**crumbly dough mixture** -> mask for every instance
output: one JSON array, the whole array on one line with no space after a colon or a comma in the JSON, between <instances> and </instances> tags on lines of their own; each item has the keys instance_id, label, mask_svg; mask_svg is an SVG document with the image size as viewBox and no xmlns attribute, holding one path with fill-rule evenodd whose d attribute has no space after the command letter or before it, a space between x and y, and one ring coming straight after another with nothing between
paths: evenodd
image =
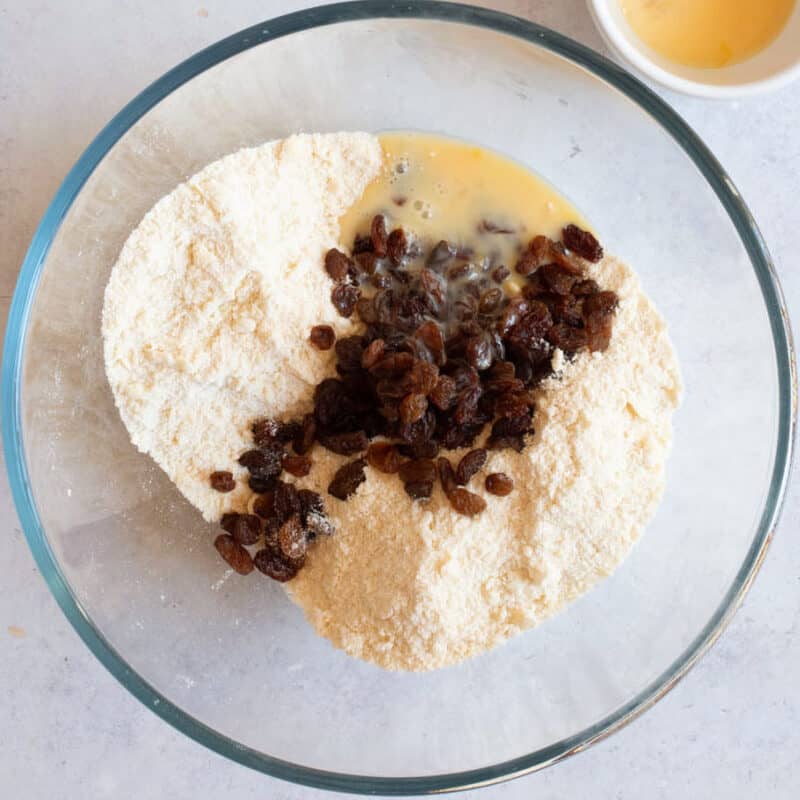
<instances>
[{"instance_id":1,"label":"crumbly dough mixture","mask_svg":"<svg viewBox=\"0 0 800 800\"><path fill-rule=\"evenodd\" d=\"M249 496L245 471L235 460L252 442L248 425L263 415L295 415L307 411L314 385L333 370L333 351L322 353L307 345L308 332L314 324L330 323L339 335L352 334L354 325L337 314L330 302L330 280L321 265L325 251L338 244L338 220L382 167L382 151L377 138L365 133L300 135L237 152L214 162L158 202L129 237L112 272L105 294L102 324L106 371L120 413L135 446L152 457L207 520L215 520L232 507L240 510ZM221 469L234 471L238 489L222 495L209 487L209 473Z\"/></svg>"},{"instance_id":2,"label":"crumbly dough mixture","mask_svg":"<svg viewBox=\"0 0 800 800\"><path fill-rule=\"evenodd\" d=\"M681 392L677 362L663 322L629 268L609 256L588 272L621 298L611 344L606 353L582 354L541 387L536 407L534 439L523 453L491 452L488 464L469 487L487 499L487 510L471 520L455 513L437 485L429 503L412 503L395 477L366 468L367 480L346 503L326 495L325 488L344 458L315 446L312 474L296 483L321 492L338 533L310 548L306 566L286 587L318 632L349 653L389 669L426 670L452 664L492 647L547 618L614 570L637 540L660 500L671 439L671 418ZM243 477L234 460L249 443L248 422L260 415L294 416L310 408L314 383L332 371L331 353L319 353L306 342L311 325L328 321L344 336L352 325L338 317L329 302L330 283L321 266L322 253L337 242L337 217L354 201L381 166L378 140L363 133L297 137L240 152L214 163L156 205L126 243L107 289L103 323L107 372L124 422L135 445L152 456L208 520L228 510L244 510L249 490L220 494L208 488L209 471L230 468ZM483 488L483 475L496 471L509 473L517 487L507 498L492 497Z\"/></svg>"}]
</instances>

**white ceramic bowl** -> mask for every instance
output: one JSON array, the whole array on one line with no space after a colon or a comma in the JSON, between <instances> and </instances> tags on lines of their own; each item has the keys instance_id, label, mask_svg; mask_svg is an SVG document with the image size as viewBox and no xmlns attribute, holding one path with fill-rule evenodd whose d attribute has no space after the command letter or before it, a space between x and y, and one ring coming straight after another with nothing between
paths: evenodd
<instances>
[{"instance_id":1,"label":"white ceramic bowl","mask_svg":"<svg viewBox=\"0 0 800 800\"><path fill-rule=\"evenodd\" d=\"M642 75L671 89L688 94L715 99L733 98L751 95L780 88L800 76L800 4L796 5L787 24L776 40L754 57L727 67L714 69L689 67L674 62L660 55L636 36L625 18L619 0L586 0L590 12L607 45L617 56Z\"/></svg>"}]
</instances>

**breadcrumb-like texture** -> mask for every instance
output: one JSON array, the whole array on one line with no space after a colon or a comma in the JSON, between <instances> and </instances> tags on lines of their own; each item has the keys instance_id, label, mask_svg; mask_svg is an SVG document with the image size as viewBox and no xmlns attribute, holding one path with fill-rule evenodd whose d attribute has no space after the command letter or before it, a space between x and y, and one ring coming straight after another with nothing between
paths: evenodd
<instances>
[{"instance_id":1,"label":"breadcrumb-like texture","mask_svg":"<svg viewBox=\"0 0 800 800\"><path fill-rule=\"evenodd\" d=\"M331 282L320 265L325 251L338 244L339 220L381 168L383 155L378 139L366 133L298 135L231 154L206 167L158 202L126 241L106 288L102 323L106 371L119 411L134 444L157 462L191 503L210 521L247 502L246 472L235 461L251 442L249 424L264 414L290 415L305 408L314 386L332 370L332 355L307 346L310 327L325 321L346 336L353 324L337 315L330 302ZM208 485L211 471L233 470L238 487L227 495L215 491Z\"/></svg>"}]
</instances>

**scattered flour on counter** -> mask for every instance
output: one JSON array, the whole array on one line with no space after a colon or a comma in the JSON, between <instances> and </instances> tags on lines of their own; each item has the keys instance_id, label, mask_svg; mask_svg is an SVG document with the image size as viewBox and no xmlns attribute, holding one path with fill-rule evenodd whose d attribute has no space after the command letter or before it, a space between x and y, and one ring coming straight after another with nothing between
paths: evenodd
<instances>
[{"instance_id":1,"label":"scattered flour on counter","mask_svg":"<svg viewBox=\"0 0 800 800\"><path fill-rule=\"evenodd\" d=\"M158 463L180 490L211 521L232 506L243 506L249 493L244 480L227 496L210 489L208 475L216 469L232 469L237 479L247 474L235 461L250 442L249 423L262 414L292 414L306 408L313 386L333 370L333 351L324 354L307 346L308 330L324 321L346 336L353 324L337 315L330 302L330 280L320 265L325 252L338 243L338 220L381 169L383 155L378 139L366 133L299 135L238 152L214 162L158 202L129 237L112 272L105 294L102 325L106 371L119 411L134 444Z\"/></svg>"},{"instance_id":2,"label":"scattered flour on counter","mask_svg":"<svg viewBox=\"0 0 800 800\"><path fill-rule=\"evenodd\" d=\"M611 344L604 354L582 354L572 363L556 352L552 366L559 371L538 392L533 441L523 453L491 452L487 466L469 487L488 499L485 513L470 519L455 514L438 486L427 504L411 502L395 477L367 468L367 480L346 503L324 492L344 458L315 446L312 473L297 484L322 492L337 534L312 546L305 568L286 587L319 633L350 654L390 669L426 670L449 665L490 648L547 618L614 570L637 540L660 500L671 439L671 419L681 392L677 362L663 322L629 268L610 257L589 269L592 278L621 297ZM355 327L337 316L329 300L331 284L321 265L324 251L338 242L338 219L381 168L381 144L369 134L302 135L234 154L210 165L158 203L127 241L107 287L103 319L106 367L117 404L135 445L155 459L185 495L211 521L227 510L245 510L250 493L242 479L232 494L212 492L207 477L214 469L233 469L236 478L245 477L235 458L250 445L249 422L262 415L295 416L310 409L314 384L333 372L333 352L319 353L306 342L311 325L327 322L343 335ZM516 489L505 499L486 494L482 477L495 470L512 476Z\"/></svg>"}]
</instances>

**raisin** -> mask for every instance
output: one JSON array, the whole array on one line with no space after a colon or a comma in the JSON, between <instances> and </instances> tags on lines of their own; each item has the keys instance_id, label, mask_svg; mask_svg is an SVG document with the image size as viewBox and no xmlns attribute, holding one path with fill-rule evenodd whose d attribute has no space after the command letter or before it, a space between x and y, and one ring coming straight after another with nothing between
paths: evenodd
<instances>
[{"instance_id":1,"label":"raisin","mask_svg":"<svg viewBox=\"0 0 800 800\"><path fill-rule=\"evenodd\" d=\"M456 512L465 516L474 516L482 512L486 507L486 502L482 497L462 488L457 488L448 493L448 498L452 507Z\"/></svg>"},{"instance_id":2,"label":"raisin","mask_svg":"<svg viewBox=\"0 0 800 800\"><path fill-rule=\"evenodd\" d=\"M530 348L546 335L553 322L550 312L547 305L537 300L526 303L526 311L508 332L509 342L520 344L526 350Z\"/></svg>"},{"instance_id":3,"label":"raisin","mask_svg":"<svg viewBox=\"0 0 800 800\"><path fill-rule=\"evenodd\" d=\"M307 516L305 522L305 527L307 538L311 541L321 536L332 536L335 532L335 527L328 517L323 514L316 512L310 512Z\"/></svg>"},{"instance_id":4,"label":"raisin","mask_svg":"<svg viewBox=\"0 0 800 800\"><path fill-rule=\"evenodd\" d=\"M538 299L541 294L549 292L549 288L544 279L543 267L539 267L527 276L527 283L523 286L522 291L523 297L528 300Z\"/></svg>"},{"instance_id":5,"label":"raisin","mask_svg":"<svg viewBox=\"0 0 800 800\"><path fill-rule=\"evenodd\" d=\"M284 453L283 445L274 440L256 449L247 451L239 457L238 462L250 472L252 476L263 478L277 477L282 469L282 461Z\"/></svg>"},{"instance_id":6,"label":"raisin","mask_svg":"<svg viewBox=\"0 0 800 800\"><path fill-rule=\"evenodd\" d=\"M317 492L307 489L302 489L298 491L298 497L300 504L300 515L301 521L304 525L308 515L311 513L323 514L324 510L323 498Z\"/></svg>"},{"instance_id":7,"label":"raisin","mask_svg":"<svg viewBox=\"0 0 800 800\"><path fill-rule=\"evenodd\" d=\"M465 354L467 360L476 370L481 371L488 369L491 365L493 356L491 346L489 340L485 337L481 335L470 338L466 343Z\"/></svg>"},{"instance_id":8,"label":"raisin","mask_svg":"<svg viewBox=\"0 0 800 800\"><path fill-rule=\"evenodd\" d=\"M390 378L398 376L407 371L414 365L415 359L410 353L400 352L395 353L390 353L375 364L369 370L370 374L377 378Z\"/></svg>"},{"instance_id":9,"label":"raisin","mask_svg":"<svg viewBox=\"0 0 800 800\"><path fill-rule=\"evenodd\" d=\"M532 421L530 410L526 408L525 412L521 415L504 417L495 421L492 427L492 436L500 437L509 436L523 435L531 431Z\"/></svg>"},{"instance_id":10,"label":"raisin","mask_svg":"<svg viewBox=\"0 0 800 800\"><path fill-rule=\"evenodd\" d=\"M371 443L367 452L367 460L370 465L379 471L390 474L398 472L401 462L401 458L397 448L393 445L387 442Z\"/></svg>"},{"instance_id":11,"label":"raisin","mask_svg":"<svg viewBox=\"0 0 800 800\"><path fill-rule=\"evenodd\" d=\"M427 321L418 327L413 336L423 343L431 355L434 363L441 367L446 362L446 358L444 338L440 327L435 321Z\"/></svg>"},{"instance_id":12,"label":"raisin","mask_svg":"<svg viewBox=\"0 0 800 800\"><path fill-rule=\"evenodd\" d=\"M511 493L514 487L514 483L512 479L504 473L490 473L485 480L485 489L492 494L499 496L506 496Z\"/></svg>"},{"instance_id":13,"label":"raisin","mask_svg":"<svg viewBox=\"0 0 800 800\"><path fill-rule=\"evenodd\" d=\"M529 243L526 249L526 253L535 261L537 267L547 263L550 259L553 242L548 237L541 235L536 235Z\"/></svg>"},{"instance_id":14,"label":"raisin","mask_svg":"<svg viewBox=\"0 0 800 800\"><path fill-rule=\"evenodd\" d=\"M350 259L342 252L334 248L327 252L325 258L325 268L330 277L336 282L341 282L347 279L352 263Z\"/></svg>"},{"instance_id":15,"label":"raisin","mask_svg":"<svg viewBox=\"0 0 800 800\"><path fill-rule=\"evenodd\" d=\"M529 301L522 297L514 297L505 308L498 323L499 333L505 334L518 323L521 318L529 311L530 307Z\"/></svg>"},{"instance_id":16,"label":"raisin","mask_svg":"<svg viewBox=\"0 0 800 800\"><path fill-rule=\"evenodd\" d=\"M232 491L236 485L233 475L230 471L216 471L211 473L210 478L211 487L218 492L226 493Z\"/></svg>"},{"instance_id":17,"label":"raisin","mask_svg":"<svg viewBox=\"0 0 800 800\"><path fill-rule=\"evenodd\" d=\"M256 475L251 475L248 481L249 488L254 492L258 494L263 494L274 490L278 482L278 477L263 477Z\"/></svg>"},{"instance_id":18,"label":"raisin","mask_svg":"<svg viewBox=\"0 0 800 800\"><path fill-rule=\"evenodd\" d=\"M525 449L525 440L523 436L515 436L511 435L505 436L493 436L487 440L486 447L491 450L497 450L510 449L520 453Z\"/></svg>"},{"instance_id":19,"label":"raisin","mask_svg":"<svg viewBox=\"0 0 800 800\"><path fill-rule=\"evenodd\" d=\"M571 295L561 295L550 294L546 295L540 295L540 299L547 305L554 323L564 323L574 327L583 327L581 308L584 301Z\"/></svg>"},{"instance_id":20,"label":"raisin","mask_svg":"<svg viewBox=\"0 0 800 800\"><path fill-rule=\"evenodd\" d=\"M426 262L427 266L438 271L444 268L444 266L454 258L456 254L456 248L451 245L446 241L442 239L431 251Z\"/></svg>"},{"instance_id":21,"label":"raisin","mask_svg":"<svg viewBox=\"0 0 800 800\"><path fill-rule=\"evenodd\" d=\"M395 281L405 286L409 285L412 279L411 275L401 269L395 268L389 268L388 273L393 279Z\"/></svg>"},{"instance_id":22,"label":"raisin","mask_svg":"<svg viewBox=\"0 0 800 800\"><path fill-rule=\"evenodd\" d=\"M569 294L576 281L575 275L556 264L548 264L543 266L537 271L537 275L540 275L542 280L549 290L557 294L564 295Z\"/></svg>"},{"instance_id":23,"label":"raisin","mask_svg":"<svg viewBox=\"0 0 800 800\"><path fill-rule=\"evenodd\" d=\"M471 451L464 455L460 461L456 469L456 480L457 484L463 486L467 485L473 476L482 469L486 462L488 454L485 449L480 448Z\"/></svg>"},{"instance_id":24,"label":"raisin","mask_svg":"<svg viewBox=\"0 0 800 800\"><path fill-rule=\"evenodd\" d=\"M385 351L385 343L383 339L379 338L371 342L363 351L361 359L361 367L368 370L383 358Z\"/></svg>"},{"instance_id":25,"label":"raisin","mask_svg":"<svg viewBox=\"0 0 800 800\"><path fill-rule=\"evenodd\" d=\"M550 343L568 353L573 353L587 346L588 342L587 332L583 329L573 327L563 323L559 323L551 327L547 334L547 339Z\"/></svg>"},{"instance_id":26,"label":"raisin","mask_svg":"<svg viewBox=\"0 0 800 800\"><path fill-rule=\"evenodd\" d=\"M397 435L404 443L415 445L428 440L432 438L436 425L436 415L429 409L420 420L413 423L405 424L401 424L397 429Z\"/></svg>"},{"instance_id":27,"label":"raisin","mask_svg":"<svg viewBox=\"0 0 800 800\"><path fill-rule=\"evenodd\" d=\"M287 422L279 424L278 439L281 443L286 444L292 442L301 430L302 425L300 420L292 420Z\"/></svg>"},{"instance_id":28,"label":"raisin","mask_svg":"<svg viewBox=\"0 0 800 800\"><path fill-rule=\"evenodd\" d=\"M287 582L296 576L302 566L302 562L298 561L292 561L285 557L280 550L270 548L266 548L257 552L252 562L258 570L265 574L269 577L279 582Z\"/></svg>"},{"instance_id":29,"label":"raisin","mask_svg":"<svg viewBox=\"0 0 800 800\"><path fill-rule=\"evenodd\" d=\"M267 418L261 418L252 424L251 429L255 444L259 447L271 444L277 438L280 428L280 424L275 420Z\"/></svg>"},{"instance_id":30,"label":"raisin","mask_svg":"<svg viewBox=\"0 0 800 800\"><path fill-rule=\"evenodd\" d=\"M269 519L275 515L274 491L270 491L257 498L253 506L253 510L257 516L263 519Z\"/></svg>"},{"instance_id":31,"label":"raisin","mask_svg":"<svg viewBox=\"0 0 800 800\"><path fill-rule=\"evenodd\" d=\"M587 319L585 328L587 339L587 345L592 352L600 352L607 349L610 343L613 324L613 319L610 317L593 317Z\"/></svg>"},{"instance_id":32,"label":"raisin","mask_svg":"<svg viewBox=\"0 0 800 800\"><path fill-rule=\"evenodd\" d=\"M299 514L294 514L282 525L278 534L278 543L281 551L286 557L292 561L296 561L303 558L306 554L308 542L304 531L301 525Z\"/></svg>"},{"instance_id":33,"label":"raisin","mask_svg":"<svg viewBox=\"0 0 800 800\"><path fill-rule=\"evenodd\" d=\"M386 275L382 273L376 273L370 279L370 283L377 289L392 289L392 275Z\"/></svg>"},{"instance_id":34,"label":"raisin","mask_svg":"<svg viewBox=\"0 0 800 800\"><path fill-rule=\"evenodd\" d=\"M432 493L433 485L433 481L412 481L404 484L404 488L409 497L415 500L422 500L429 499Z\"/></svg>"},{"instance_id":35,"label":"raisin","mask_svg":"<svg viewBox=\"0 0 800 800\"><path fill-rule=\"evenodd\" d=\"M395 324L397 316L397 301L394 290L387 288L377 292L373 298L373 304L375 312L376 320L379 324Z\"/></svg>"},{"instance_id":36,"label":"raisin","mask_svg":"<svg viewBox=\"0 0 800 800\"><path fill-rule=\"evenodd\" d=\"M214 546L221 556L232 569L242 575L248 575L253 569L253 560L247 550L230 535L230 534L225 533L218 535L214 542Z\"/></svg>"},{"instance_id":37,"label":"raisin","mask_svg":"<svg viewBox=\"0 0 800 800\"><path fill-rule=\"evenodd\" d=\"M515 379L515 366L512 362L500 360L497 360L493 365L488 376L490 380L509 379Z\"/></svg>"},{"instance_id":38,"label":"raisin","mask_svg":"<svg viewBox=\"0 0 800 800\"><path fill-rule=\"evenodd\" d=\"M443 304L446 290L444 279L431 269L423 268L420 272L420 279L421 287L428 296L431 297L436 305Z\"/></svg>"},{"instance_id":39,"label":"raisin","mask_svg":"<svg viewBox=\"0 0 800 800\"><path fill-rule=\"evenodd\" d=\"M367 235L356 235L352 250L353 255L355 255L367 252L372 252L373 248L372 244L371 237Z\"/></svg>"},{"instance_id":40,"label":"raisin","mask_svg":"<svg viewBox=\"0 0 800 800\"><path fill-rule=\"evenodd\" d=\"M366 480L364 469L366 462L364 459L358 459L347 463L340 467L337 471L328 487L329 494L341 500L346 500L357 490L358 486Z\"/></svg>"},{"instance_id":41,"label":"raisin","mask_svg":"<svg viewBox=\"0 0 800 800\"><path fill-rule=\"evenodd\" d=\"M384 378L375 384L375 392L382 402L392 401L397 404L397 411L399 417L400 408L399 403L408 393L414 389L415 383L409 375L402 375L396 378Z\"/></svg>"},{"instance_id":42,"label":"raisin","mask_svg":"<svg viewBox=\"0 0 800 800\"><path fill-rule=\"evenodd\" d=\"M600 289L599 285L592 278L576 282L571 290L574 296L586 296L598 293Z\"/></svg>"},{"instance_id":43,"label":"raisin","mask_svg":"<svg viewBox=\"0 0 800 800\"><path fill-rule=\"evenodd\" d=\"M458 394L455 382L452 377L445 375L440 375L434 387L429 395L429 400L440 410L445 411L452 407L456 400Z\"/></svg>"},{"instance_id":44,"label":"raisin","mask_svg":"<svg viewBox=\"0 0 800 800\"><path fill-rule=\"evenodd\" d=\"M478 307L479 313L488 314L493 313L500 305L504 296L502 290L498 288L487 289L480 297Z\"/></svg>"},{"instance_id":45,"label":"raisin","mask_svg":"<svg viewBox=\"0 0 800 800\"><path fill-rule=\"evenodd\" d=\"M339 339L336 343L335 349L337 360L337 367L340 373L349 372L355 372L360 370L362 357L364 349L364 340L362 336L355 335Z\"/></svg>"},{"instance_id":46,"label":"raisin","mask_svg":"<svg viewBox=\"0 0 800 800\"><path fill-rule=\"evenodd\" d=\"M446 425L442 432L442 446L448 449L455 449L471 446L484 427L484 423L458 424L450 420Z\"/></svg>"},{"instance_id":47,"label":"raisin","mask_svg":"<svg viewBox=\"0 0 800 800\"><path fill-rule=\"evenodd\" d=\"M521 276L526 277L534 273L538 269L539 265L538 261L531 254L526 252L521 257L515 266L515 271Z\"/></svg>"},{"instance_id":48,"label":"raisin","mask_svg":"<svg viewBox=\"0 0 800 800\"><path fill-rule=\"evenodd\" d=\"M450 461L445 457L439 457L437 461L437 470L442 489L447 496L457 487L456 476Z\"/></svg>"},{"instance_id":49,"label":"raisin","mask_svg":"<svg viewBox=\"0 0 800 800\"><path fill-rule=\"evenodd\" d=\"M426 396L433 390L438 380L439 375L439 371L437 367L429 362L418 359L413 365L407 376L414 391Z\"/></svg>"},{"instance_id":50,"label":"raisin","mask_svg":"<svg viewBox=\"0 0 800 800\"><path fill-rule=\"evenodd\" d=\"M447 276L449 280L454 281L467 277L472 268L470 263L465 262L456 264L450 267L447 272Z\"/></svg>"},{"instance_id":51,"label":"raisin","mask_svg":"<svg viewBox=\"0 0 800 800\"><path fill-rule=\"evenodd\" d=\"M374 274L378 265L378 256L373 252L365 252L354 255L353 260L358 270L363 273L370 276Z\"/></svg>"},{"instance_id":52,"label":"raisin","mask_svg":"<svg viewBox=\"0 0 800 800\"><path fill-rule=\"evenodd\" d=\"M585 259L592 262L597 262L601 260L603 256L603 248L593 234L580 228L573 224L570 224L563 228L562 235L562 240L565 246L570 250Z\"/></svg>"},{"instance_id":53,"label":"raisin","mask_svg":"<svg viewBox=\"0 0 800 800\"><path fill-rule=\"evenodd\" d=\"M457 425L466 425L474 422L477 415L478 405L482 392L481 386L465 389L460 395L453 414L453 422Z\"/></svg>"},{"instance_id":54,"label":"raisin","mask_svg":"<svg viewBox=\"0 0 800 800\"><path fill-rule=\"evenodd\" d=\"M475 253L474 248L467 246L461 246L456 249L455 254L457 258L465 260L470 260L474 257Z\"/></svg>"},{"instance_id":55,"label":"raisin","mask_svg":"<svg viewBox=\"0 0 800 800\"><path fill-rule=\"evenodd\" d=\"M435 459L439 452L439 443L434 440L424 440L409 444L404 443L397 445L397 450L401 455L411 459Z\"/></svg>"},{"instance_id":56,"label":"raisin","mask_svg":"<svg viewBox=\"0 0 800 800\"><path fill-rule=\"evenodd\" d=\"M331 296L331 300L334 306L340 315L347 318L352 315L357 302L361 295L360 291L357 287L347 284L337 284L332 291Z\"/></svg>"},{"instance_id":57,"label":"raisin","mask_svg":"<svg viewBox=\"0 0 800 800\"><path fill-rule=\"evenodd\" d=\"M231 534L233 533L233 529L238 518L239 514L235 512L230 512L222 515L220 519L220 527L224 530Z\"/></svg>"},{"instance_id":58,"label":"raisin","mask_svg":"<svg viewBox=\"0 0 800 800\"><path fill-rule=\"evenodd\" d=\"M478 226L478 233L501 234L511 234L515 232L513 228L506 226L504 226L491 220L483 219Z\"/></svg>"},{"instance_id":59,"label":"raisin","mask_svg":"<svg viewBox=\"0 0 800 800\"><path fill-rule=\"evenodd\" d=\"M405 483L428 482L433 482L436 478L436 466L432 460L426 459L418 459L403 463L399 469L399 477Z\"/></svg>"},{"instance_id":60,"label":"raisin","mask_svg":"<svg viewBox=\"0 0 800 800\"><path fill-rule=\"evenodd\" d=\"M390 233L387 240L387 253L390 260L395 266L399 266L402 262L407 252L407 238L405 233L402 228L397 228Z\"/></svg>"},{"instance_id":61,"label":"raisin","mask_svg":"<svg viewBox=\"0 0 800 800\"><path fill-rule=\"evenodd\" d=\"M332 327L328 325L318 325L311 328L309 339L311 344L321 351L329 350L333 346L335 339L335 333Z\"/></svg>"},{"instance_id":62,"label":"raisin","mask_svg":"<svg viewBox=\"0 0 800 800\"><path fill-rule=\"evenodd\" d=\"M283 463L284 470L296 477L305 477L310 473L313 461L306 456L300 455L291 455L284 458Z\"/></svg>"},{"instance_id":63,"label":"raisin","mask_svg":"<svg viewBox=\"0 0 800 800\"><path fill-rule=\"evenodd\" d=\"M363 430L358 431L334 434L319 435L319 442L327 449L341 455L353 455L366 450L369 444L368 438Z\"/></svg>"},{"instance_id":64,"label":"raisin","mask_svg":"<svg viewBox=\"0 0 800 800\"><path fill-rule=\"evenodd\" d=\"M385 217L379 214L372 219L370 231L370 237L373 249L376 255L382 258L387 255L387 247L388 241Z\"/></svg>"},{"instance_id":65,"label":"raisin","mask_svg":"<svg viewBox=\"0 0 800 800\"><path fill-rule=\"evenodd\" d=\"M563 268L577 276L582 278L584 271L583 266L571 255L561 243L553 242L550 246L550 254L551 260Z\"/></svg>"},{"instance_id":66,"label":"raisin","mask_svg":"<svg viewBox=\"0 0 800 800\"><path fill-rule=\"evenodd\" d=\"M273 516L272 517L265 519L263 528L264 534L264 546L276 548L278 547L277 538L279 530L280 530L281 522L277 517Z\"/></svg>"},{"instance_id":67,"label":"raisin","mask_svg":"<svg viewBox=\"0 0 800 800\"><path fill-rule=\"evenodd\" d=\"M525 415L528 411L530 406L530 399L527 392L510 392L499 397L495 402L494 410L497 415L504 417L518 418Z\"/></svg>"},{"instance_id":68,"label":"raisin","mask_svg":"<svg viewBox=\"0 0 800 800\"><path fill-rule=\"evenodd\" d=\"M262 533L262 522L259 516L251 514L239 514L233 526L231 534L236 541L243 545L252 545L259 539Z\"/></svg>"},{"instance_id":69,"label":"raisin","mask_svg":"<svg viewBox=\"0 0 800 800\"><path fill-rule=\"evenodd\" d=\"M302 511L299 496L296 487L292 484L283 482L279 482L274 493L274 497L275 517L282 523L294 514L298 514Z\"/></svg>"},{"instance_id":70,"label":"raisin","mask_svg":"<svg viewBox=\"0 0 800 800\"><path fill-rule=\"evenodd\" d=\"M428 406L428 401L425 394L416 394L412 393L405 396L401 402L399 410L400 418L402 422L408 424L416 422L422 418L427 410Z\"/></svg>"},{"instance_id":71,"label":"raisin","mask_svg":"<svg viewBox=\"0 0 800 800\"><path fill-rule=\"evenodd\" d=\"M301 426L298 433L293 442L293 448L298 455L304 455L310 450L316 437L316 421L313 414L306 414L303 418Z\"/></svg>"},{"instance_id":72,"label":"raisin","mask_svg":"<svg viewBox=\"0 0 800 800\"><path fill-rule=\"evenodd\" d=\"M496 283L501 284L511 275L510 270L504 265L499 265L493 270L492 274L492 278Z\"/></svg>"},{"instance_id":73,"label":"raisin","mask_svg":"<svg viewBox=\"0 0 800 800\"><path fill-rule=\"evenodd\" d=\"M584 300L582 312L585 318L589 318L594 316L603 317L610 316L616 309L618 305L618 296L613 291L597 291L599 292L593 293Z\"/></svg>"},{"instance_id":74,"label":"raisin","mask_svg":"<svg viewBox=\"0 0 800 800\"><path fill-rule=\"evenodd\" d=\"M316 387L314 399L315 407L315 417L319 427L328 431L347 430L352 430L356 422L358 410L345 385L342 381L334 379L326 379Z\"/></svg>"}]
</instances>

